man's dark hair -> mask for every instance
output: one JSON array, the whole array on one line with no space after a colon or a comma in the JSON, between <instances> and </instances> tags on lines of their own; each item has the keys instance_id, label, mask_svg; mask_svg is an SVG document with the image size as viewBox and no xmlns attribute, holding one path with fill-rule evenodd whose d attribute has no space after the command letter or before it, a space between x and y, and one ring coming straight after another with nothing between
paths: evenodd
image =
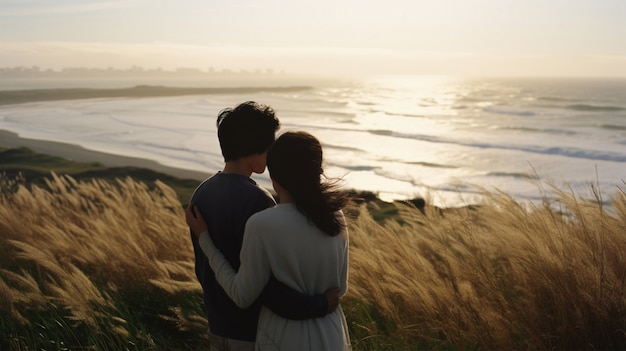
<instances>
[{"instance_id":1,"label":"man's dark hair","mask_svg":"<svg viewBox=\"0 0 626 351\"><path fill-rule=\"evenodd\" d=\"M268 150L275 138L275 133L279 128L280 124L273 109L268 106L259 104L253 101L247 101L233 108L228 108L220 111L217 120L218 136L223 157L225 162L236 160L243 157L262 153Z\"/></svg>"}]
</instances>

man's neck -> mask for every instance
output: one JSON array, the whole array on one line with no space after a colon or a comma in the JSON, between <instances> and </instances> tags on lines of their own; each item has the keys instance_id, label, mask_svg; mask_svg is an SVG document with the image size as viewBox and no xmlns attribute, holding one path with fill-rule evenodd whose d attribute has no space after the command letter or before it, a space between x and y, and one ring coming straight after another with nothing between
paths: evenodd
<instances>
[{"instance_id":1,"label":"man's neck","mask_svg":"<svg viewBox=\"0 0 626 351\"><path fill-rule=\"evenodd\" d=\"M230 161L226 162L224 167L223 169L223 173L238 174L243 175L247 177L251 177L252 171L248 165L240 160L233 160L235 161Z\"/></svg>"}]
</instances>

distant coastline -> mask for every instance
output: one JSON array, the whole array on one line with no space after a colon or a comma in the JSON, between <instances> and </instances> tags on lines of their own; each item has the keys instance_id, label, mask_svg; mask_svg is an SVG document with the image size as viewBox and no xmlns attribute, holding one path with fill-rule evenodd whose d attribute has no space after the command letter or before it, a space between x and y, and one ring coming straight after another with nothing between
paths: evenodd
<instances>
[{"instance_id":1,"label":"distant coastline","mask_svg":"<svg viewBox=\"0 0 626 351\"><path fill-rule=\"evenodd\" d=\"M313 89L309 86L260 87L225 87L221 88L209 87L173 87L150 85L140 85L128 88L115 88L111 89L93 88L65 88L43 89L14 90L0 91L0 105L5 105L44 101L88 99L99 98L116 98L121 97L136 98L159 97L197 95L220 94L249 94L263 92L295 92Z\"/></svg>"}]
</instances>

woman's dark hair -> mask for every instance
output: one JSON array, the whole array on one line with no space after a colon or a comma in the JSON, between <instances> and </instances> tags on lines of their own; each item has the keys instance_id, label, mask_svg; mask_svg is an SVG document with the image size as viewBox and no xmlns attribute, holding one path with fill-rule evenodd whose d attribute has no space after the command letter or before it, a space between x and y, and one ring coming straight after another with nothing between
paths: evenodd
<instances>
[{"instance_id":1,"label":"woman's dark hair","mask_svg":"<svg viewBox=\"0 0 626 351\"><path fill-rule=\"evenodd\" d=\"M221 110L217 118L218 136L223 157L225 162L252 155L264 153L274 141L275 137L275 133L279 127L279 121L275 116L275 112L271 107L251 101L247 101L237 106L233 109L229 108Z\"/></svg>"},{"instance_id":2,"label":"woman's dark hair","mask_svg":"<svg viewBox=\"0 0 626 351\"><path fill-rule=\"evenodd\" d=\"M331 236L338 235L344 225L337 217L335 212L341 209L348 201L347 193L337 190L337 182L327 180L322 182L323 173L322 162L322 148L320 142L311 134L304 132L287 132L278 137L267 153L267 165L271 178L288 191L293 198L297 209L301 212L322 231Z\"/></svg>"}]
</instances>

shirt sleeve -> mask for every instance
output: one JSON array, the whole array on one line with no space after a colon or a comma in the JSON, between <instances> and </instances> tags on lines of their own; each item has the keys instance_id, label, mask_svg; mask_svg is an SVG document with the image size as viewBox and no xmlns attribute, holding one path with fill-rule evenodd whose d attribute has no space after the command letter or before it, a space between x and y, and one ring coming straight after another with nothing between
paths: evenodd
<instances>
[{"instance_id":1,"label":"shirt sleeve","mask_svg":"<svg viewBox=\"0 0 626 351\"><path fill-rule=\"evenodd\" d=\"M272 276L263 291L261 297L261 302L272 311L283 318L295 320L302 320L326 316L328 308L328 301L325 295L321 294L312 295L304 294L289 287Z\"/></svg>"},{"instance_id":2,"label":"shirt sleeve","mask_svg":"<svg viewBox=\"0 0 626 351\"><path fill-rule=\"evenodd\" d=\"M247 308L258 298L269 280L271 275L271 270L265 249L259 235L253 231L250 233L246 227L246 233L244 237L240 256L241 260L241 264L238 272L234 270L230 264L219 250L214 245L209 235L208 231L204 231L199 238L199 243L204 253L207 257L210 265L214 272L218 282L231 299L241 308Z\"/></svg>"},{"instance_id":3,"label":"shirt sleeve","mask_svg":"<svg viewBox=\"0 0 626 351\"><path fill-rule=\"evenodd\" d=\"M340 297L346 294L348 290L348 282L349 260L349 238L347 224L345 217L342 211L338 211L337 215L338 215L343 226L343 228L340 234L344 241L344 256L340 279Z\"/></svg>"}]
</instances>

